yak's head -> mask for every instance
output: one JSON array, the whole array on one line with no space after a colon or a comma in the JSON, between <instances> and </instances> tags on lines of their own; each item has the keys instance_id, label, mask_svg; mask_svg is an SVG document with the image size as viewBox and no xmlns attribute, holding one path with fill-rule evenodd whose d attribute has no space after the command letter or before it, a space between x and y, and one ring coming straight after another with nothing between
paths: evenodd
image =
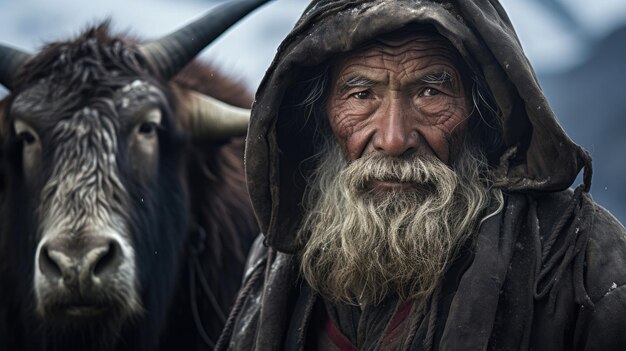
<instances>
[{"instance_id":1,"label":"yak's head","mask_svg":"<svg viewBox=\"0 0 626 351\"><path fill-rule=\"evenodd\" d=\"M109 36L105 25L89 30L76 40L47 46L37 55L32 56L6 47L0 49L0 82L11 90L0 111L0 137L4 159L5 196L4 240L12 243L11 260L23 263L20 280L26 280L35 300L32 304L37 314L44 318L74 322L94 318L108 318L115 321L141 314L147 303L141 291L152 290L161 295L167 294L177 267L176 262L184 240L187 216L185 183L181 181L183 137L223 139L245 133L249 111L230 106L195 92L173 91L169 79L197 55L199 51L233 23L263 2L258 0L232 2L216 8L203 18L164 38L139 46L124 39Z\"/></svg>"}]
</instances>

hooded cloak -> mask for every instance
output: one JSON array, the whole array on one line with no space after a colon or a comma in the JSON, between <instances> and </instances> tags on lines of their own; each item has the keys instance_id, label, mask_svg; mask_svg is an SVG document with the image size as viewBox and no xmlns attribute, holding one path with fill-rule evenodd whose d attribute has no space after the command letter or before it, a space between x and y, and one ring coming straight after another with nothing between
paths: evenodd
<instances>
[{"instance_id":1,"label":"hooded cloak","mask_svg":"<svg viewBox=\"0 0 626 351\"><path fill-rule=\"evenodd\" d=\"M470 258L464 262L451 264L440 288L420 310L412 309L407 324L410 331L402 344L404 349L626 349L626 230L608 212L593 203L588 193L591 182L591 160L586 151L571 141L561 128L540 87L507 15L497 0L317 0L313 0L281 45L258 90L249 127L246 149L246 170L249 193L263 233L250 256L245 282L218 348L271 350L304 348L316 295L298 275L298 252L303 246L295 237L304 212L302 203L308 177L316 165L309 162L315 152L315 130L303 108L295 103L299 83L332 59L361 47L376 37L415 25L429 25L452 43L471 70L484 78L497 106L501 143L486 150L495 185L505 192L504 209L483 223L475 233ZM569 188L584 167L584 183L574 191Z\"/></svg>"}]
</instances>

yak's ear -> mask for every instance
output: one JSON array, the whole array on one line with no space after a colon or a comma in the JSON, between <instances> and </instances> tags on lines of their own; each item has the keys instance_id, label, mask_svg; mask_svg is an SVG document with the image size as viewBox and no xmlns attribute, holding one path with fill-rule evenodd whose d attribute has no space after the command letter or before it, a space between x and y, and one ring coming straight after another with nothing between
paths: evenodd
<instances>
[{"instance_id":1,"label":"yak's ear","mask_svg":"<svg viewBox=\"0 0 626 351\"><path fill-rule=\"evenodd\" d=\"M251 110L230 105L207 95L191 90L181 91L182 105L181 127L185 130L195 139L202 140L222 140L232 137L245 136L247 129Z\"/></svg>"}]
</instances>

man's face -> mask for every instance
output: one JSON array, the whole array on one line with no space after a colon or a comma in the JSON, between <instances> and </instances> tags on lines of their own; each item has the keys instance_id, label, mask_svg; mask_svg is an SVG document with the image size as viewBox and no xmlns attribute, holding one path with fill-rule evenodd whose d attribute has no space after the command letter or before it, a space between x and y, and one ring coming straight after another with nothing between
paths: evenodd
<instances>
[{"instance_id":1,"label":"man's face","mask_svg":"<svg viewBox=\"0 0 626 351\"><path fill-rule=\"evenodd\" d=\"M401 39L383 39L339 60L333 67L331 91L327 105L327 112L331 127L349 161L376 153L382 153L389 156L402 157L415 153L426 156L434 156L449 166L465 130L470 112L470 100L459 69L460 57L445 38L431 34L423 34ZM401 185L386 183L375 186L394 188Z\"/></svg>"}]
</instances>

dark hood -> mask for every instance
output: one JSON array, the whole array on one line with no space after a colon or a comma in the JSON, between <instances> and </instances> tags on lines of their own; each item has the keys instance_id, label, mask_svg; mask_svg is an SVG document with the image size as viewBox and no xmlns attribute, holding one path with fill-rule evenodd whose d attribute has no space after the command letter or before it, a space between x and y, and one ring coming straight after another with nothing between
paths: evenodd
<instances>
[{"instance_id":1,"label":"dark hood","mask_svg":"<svg viewBox=\"0 0 626 351\"><path fill-rule=\"evenodd\" d=\"M292 31L282 43L258 90L248 133L246 152L246 171L249 191L256 214L268 245L285 252L296 252L299 248L294 236L301 220L303 210L301 202L305 188L305 180L314 165L306 165L306 161L314 152L314 131L308 126L303 109L292 106L288 98L294 94L294 85L319 65L341 53L352 51L375 37L414 24L431 25L454 45L470 67L483 75L499 108L502 128L502 147L488 152L497 186L508 192L548 192L562 190L570 186L584 166L590 167L590 160L586 152L570 140L559 125L554 114L541 90L533 70L525 55L507 14L497 0L460 0L456 1L384 0L363 1L347 0L313 0Z\"/></svg>"}]
</instances>

